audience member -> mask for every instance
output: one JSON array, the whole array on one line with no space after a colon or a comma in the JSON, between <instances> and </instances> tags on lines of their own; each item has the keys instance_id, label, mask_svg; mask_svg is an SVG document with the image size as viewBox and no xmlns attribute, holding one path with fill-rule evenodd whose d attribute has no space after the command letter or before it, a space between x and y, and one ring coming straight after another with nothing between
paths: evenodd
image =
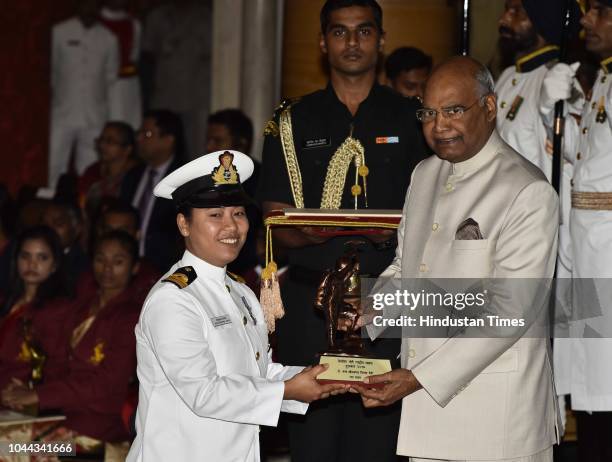
<instances>
[{"instance_id":1,"label":"audience member","mask_svg":"<svg viewBox=\"0 0 612 462\"><path fill-rule=\"evenodd\" d=\"M42 223L53 229L59 237L63 249L67 275L72 288L79 275L88 265L88 258L82 247L81 240L84 229L83 217L80 209L76 204L58 200L54 200L49 202L44 210L42 218Z\"/></svg>"},{"instance_id":2,"label":"audience member","mask_svg":"<svg viewBox=\"0 0 612 462\"><path fill-rule=\"evenodd\" d=\"M251 121L240 109L226 109L211 114L208 119L206 150L208 153L228 149L239 151L249 155L252 146L253 134L253 126ZM257 289L257 277L251 274L259 263L257 255L257 244L258 234L263 238L261 231L263 226L261 212L255 205L251 204L246 209L250 225L246 241L237 259L230 263L229 270L238 274L249 281L255 282L252 288ZM260 163L253 158L254 171L250 181L244 184L244 189L250 197L254 197L259 179Z\"/></svg>"},{"instance_id":3,"label":"audience member","mask_svg":"<svg viewBox=\"0 0 612 462\"><path fill-rule=\"evenodd\" d=\"M68 162L73 147L75 154L75 165L77 173L81 174L85 168L96 160L94 145L94 139L100 132L108 116L110 92L117 79L118 71L118 47L116 37L97 21L98 11L98 0L80 0L75 2L77 16L55 25L52 32L51 73L51 88L52 92L49 165L48 185L54 187L60 175L68 169Z\"/></svg>"},{"instance_id":4,"label":"audience member","mask_svg":"<svg viewBox=\"0 0 612 462\"><path fill-rule=\"evenodd\" d=\"M211 114L208 119L206 149L207 153L228 149L237 150L249 155L252 146L253 134L253 126L251 121L248 116L239 109L224 109Z\"/></svg>"},{"instance_id":5,"label":"audience member","mask_svg":"<svg viewBox=\"0 0 612 462\"><path fill-rule=\"evenodd\" d=\"M20 187L15 203L14 210L7 219L7 223L12 225L13 235L17 235L30 228L39 225L42 220L42 215L47 205L48 201L36 197L37 188L27 185ZM6 245L0 258L0 293L9 286L11 267L11 259L15 251L16 243L16 239L11 239Z\"/></svg>"},{"instance_id":6,"label":"audience member","mask_svg":"<svg viewBox=\"0 0 612 462\"><path fill-rule=\"evenodd\" d=\"M67 299L69 292L63 264L63 252L59 238L53 230L45 226L38 226L23 232L17 239L11 261L11 271L10 284L3 287L6 291L0 303L0 390L4 390L15 379L22 383L35 382L55 378L62 373L67 351L61 334L63 324L74 308Z\"/></svg>"},{"instance_id":7,"label":"audience member","mask_svg":"<svg viewBox=\"0 0 612 462\"><path fill-rule=\"evenodd\" d=\"M140 227L140 217L137 209L122 200L118 199L107 205L102 211L96 225L96 239L111 231L123 231L129 234L137 240L141 238Z\"/></svg>"},{"instance_id":8,"label":"audience member","mask_svg":"<svg viewBox=\"0 0 612 462\"><path fill-rule=\"evenodd\" d=\"M91 165L79 179L79 191L80 203L84 205L87 216L94 221L102 200L108 197L119 197L121 183L126 172L137 164L135 156L135 137L133 129L127 123L118 121L107 122L100 135L96 140L96 146L99 158L98 162Z\"/></svg>"},{"instance_id":9,"label":"audience member","mask_svg":"<svg viewBox=\"0 0 612 462\"><path fill-rule=\"evenodd\" d=\"M121 410L128 393L130 382L134 376L136 367L134 330L143 298L135 295L130 288L130 283L138 268L138 245L134 238L121 231L114 231L102 237L96 246L93 261L94 272L98 289L89 300L85 300L76 307L65 342L69 346L70 352L66 373L61 377L50 378L30 389L25 386L10 386L2 392L2 404L11 408L20 410L28 406L35 406L41 411L58 410L67 417L64 427L57 430L49 437L55 440L74 439L77 445L91 452L105 447L106 452L123 450L127 455L129 435L121 420Z\"/></svg>"},{"instance_id":10,"label":"audience member","mask_svg":"<svg viewBox=\"0 0 612 462\"><path fill-rule=\"evenodd\" d=\"M119 231L125 232L138 241L140 238L140 233L139 228L140 220L138 212L134 207L120 200L116 200L106 206L101 212L95 227L94 233L92 233L94 240L94 245L101 237L110 232ZM141 258L139 264L138 270L133 279L130 286L133 293L139 293L144 297L161 276L161 272L146 258ZM97 289L92 271L85 271L79 279L78 290L78 296L79 298L88 296Z\"/></svg>"},{"instance_id":11,"label":"audience member","mask_svg":"<svg viewBox=\"0 0 612 462\"><path fill-rule=\"evenodd\" d=\"M140 126L142 117L142 107L140 83L138 75L138 60L140 52L141 28L140 21L130 14L127 10L128 0L106 0L100 12L100 21L117 37L119 48L119 67L118 80L111 90L110 119L124 121L135 127Z\"/></svg>"},{"instance_id":12,"label":"audience member","mask_svg":"<svg viewBox=\"0 0 612 462\"><path fill-rule=\"evenodd\" d=\"M409 97L418 97L422 100L426 81L432 69L432 58L419 49L412 47L402 47L393 51L386 59L385 68L386 75L388 82L392 88L404 96Z\"/></svg>"},{"instance_id":13,"label":"audience member","mask_svg":"<svg viewBox=\"0 0 612 462\"><path fill-rule=\"evenodd\" d=\"M194 157L201 152L205 138L204 129L208 114L210 101L210 67L212 34L210 0L176 0L161 5L151 11L145 19L142 42L141 69L146 106L150 109L164 108L169 109L179 114L184 125L189 155Z\"/></svg>"},{"instance_id":14,"label":"audience member","mask_svg":"<svg viewBox=\"0 0 612 462\"><path fill-rule=\"evenodd\" d=\"M138 152L144 164L131 170L125 176L121 186L121 198L136 207L141 217L141 226L140 255L145 256L164 274L178 257L180 240L175 223L175 211L171 201L154 197L153 189L163 177L181 165L183 157L183 141L182 124L177 115L167 110L155 110L145 113L142 126L137 135Z\"/></svg>"}]
</instances>

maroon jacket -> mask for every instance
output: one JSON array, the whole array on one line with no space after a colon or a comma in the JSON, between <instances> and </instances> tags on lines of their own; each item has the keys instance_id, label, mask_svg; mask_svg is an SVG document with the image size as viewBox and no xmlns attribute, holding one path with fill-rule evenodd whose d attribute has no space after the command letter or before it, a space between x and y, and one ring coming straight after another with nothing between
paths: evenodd
<instances>
[{"instance_id":1,"label":"maroon jacket","mask_svg":"<svg viewBox=\"0 0 612 462\"><path fill-rule=\"evenodd\" d=\"M142 305L143 297L135 297L130 288L113 300L99 313L89 329L69 355L67 375L54 381L49 380L36 387L39 399L39 407L41 411L58 410L67 416L66 426L81 434L109 442L129 440L129 436L121 421L121 408L127 396L130 381L135 376L136 360L134 328L138 320L139 310L133 307ZM66 341L69 343L74 328L87 318L90 306L95 297L90 297L79 305L71 330Z\"/></svg>"},{"instance_id":2,"label":"maroon jacket","mask_svg":"<svg viewBox=\"0 0 612 462\"><path fill-rule=\"evenodd\" d=\"M66 335L66 322L75 314L76 306L74 302L65 298L61 298L45 303L38 307L34 307L30 304L24 306L18 316L6 316L0 320L0 391L10 382L13 377L27 383L31 373L31 365L27 357L22 351L24 340L23 322L24 318L29 318L31 322L31 331L33 339L42 349L47 357L43 370L43 381L52 380L63 375L67 366L68 349L65 341Z\"/></svg>"}]
</instances>

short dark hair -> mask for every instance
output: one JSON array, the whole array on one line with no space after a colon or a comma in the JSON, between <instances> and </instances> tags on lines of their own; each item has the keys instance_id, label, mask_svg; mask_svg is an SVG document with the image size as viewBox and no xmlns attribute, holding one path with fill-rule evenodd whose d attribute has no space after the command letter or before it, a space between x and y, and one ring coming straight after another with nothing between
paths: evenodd
<instances>
[{"instance_id":1,"label":"short dark hair","mask_svg":"<svg viewBox=\"0 0 612 462\"><path fill-rule=\"evenodd\" d=\"M133 206L129 203L123 200L119 199L114 199L103 206L102 211L101 209L99 220L102 221L106 215L113 213L130 215L134 220L136 228L140 228L140 220L141 220L139 211Z\"/></svg>"},{"instance_id":2,"label":"short dark hair","mask_svg":"<svg viewBox=\"0 0 612 462\"><path fill-rule=\"evenodd\" d=\"M118 131L121 139L121 144L125 147L132 147L134 150L135 144L135 133L132 127L128 123L121 121L116 121L114 120L106 122L105 127L114 129Z\"/></svg>"},{"instance_id":3,"label":"short dark hair","mask_svg":"<svg viewBox=\"0 0 612 462\"><path fill-rule=\"evenodd\" d=\"M169 135L174 137L174 144L175 156L181 159L184 158L185 152L185 142L183 124L179 116L175 113L166 109L147 110L144 115L144 118L152 118L159 130L161 135Z\"/></svg>"},{"instance_id":4,"label":"short dark hair","mask_svg":"<svg viewBox=\"0 0 612 462\"><path fill-rule=\"evenodd\" d=\"M82 209L79 206L74 200L68 198L60 197L56 197L51 200L47 203L47 208L55 207L65 211L76 224L82 224L84 220Z\"/></svg>"},{"instance_id":5,"label":"short dark hair","mask_svg":"<svg viewBox=\"0 0 612 462\"><path fill-rule=\"evenodd\" d=\"M117 242L130 256L133 264L137 263L139 258L139 244L135 238L125 231L121 230L113 230L103 234L103 235L98 238L94 246L94 255L103 243L112 241Z\"/></svg>"},{"instance_id":6,"label":"short dark hair","mask_svg":"<svg viewBox=\"0 0 612 462\"><path fill-rule=\"evenodd\" d=\"M430 72L433 64L432 57L426 54L420 49L412 47L402 47L393 51L387 58L385 64L385 72L388 79L393 80L397 78L401 72L408 71L415 69L426 68Z\"/></svg>"},{"instance_id":7,"label":"short dark hair","mask_svg":"<svg viewBox=\"0 0 612 462\"><path fill-rule=\"evenodd\" d=\"M252 146L253 134L253 125L249 117L240 110L238 109L224 109L211 114L208 118L208 125L213 124L217 124L226 126L232 138L234 146L238 145L242 138L246 144L246 154L248 154Z\"/></svg>"},{"instance_id":8,"label":"short dark hair","mask_svg":"<svg viewBox=\"0 0 612 462\"><path fill-rule=\"evenodd\" d=\"M344 8L355 6L364 7L368 7L372 9L376 26L381 35L383 32L383 14L382 9L376 0L327 0L323 6L320 13L320 18L321 32L325 35L330 23L330 16L333 11Z\"/></svg>"}]
</instances>

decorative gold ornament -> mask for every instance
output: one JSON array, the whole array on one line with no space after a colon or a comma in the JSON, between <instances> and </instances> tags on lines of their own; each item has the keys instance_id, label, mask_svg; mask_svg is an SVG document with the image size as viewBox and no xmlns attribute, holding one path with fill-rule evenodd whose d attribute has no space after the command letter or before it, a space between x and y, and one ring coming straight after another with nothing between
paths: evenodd
<instances>
[{"instance_id":1,"label":"decorative gold ornament","mask_svg":"<svg viewBox=\"0 0 612 462\"><path fill-rule=\"evenodd\" d=\"M233 155L229 151L225 151L224 153L219 156L220 165L213 170L212 174L212 178L215 185L228 184L238 184L238 174L236 168L233 164Z\"/></svg>"},{"instance_id":2,"label":"decorative gold ornament","mask_svg":"<svg viewBox=\"0 0 612 462\"><path fill-rule=\"evenodd\" d=\"M280 133L282 146L294 202L296 208L304 208L303 191L301 173L298 162L293 138L290 105L280 113Z\"/></svg>"},{"instance_id":3,"label":"decorative gold ornament","mask_svg":"<svg viewBox=\"0 0 612 462\"><path fill-rule=\"evenodd\" d=\"M105 357L104 350L104 343L103 341L99 341L94 347L93 352L90 358L89 359L90 363L97 366L98 365L103 361Z\"/></svg>"},{"instance_id":4,"label":"decorative gold ornament","mask_svg":"<svg viewBox=\"0 0 612 462\"><path fill-rule=\"evenodd\" d=\"M321 204L321 209L339 209L341 205L342 197L347 174L351 161L354 161L357 171L364 163L364 149L362 144L357 140L349 136L334 153L328 167L322 195Z\"/></svg>"},{"instance_id":5,"label":"decorative gold ornament","mask_svg":"<svg viewBox=\"0 0 612 462\"><path fill-rule=\"evenodd\" d=\"M264 129L264 136L266 136L270 135L276 137L278 137L279 133L279 128L277 123L273 120L269 120L266 125Z\"/></svg>"}]
</instances>

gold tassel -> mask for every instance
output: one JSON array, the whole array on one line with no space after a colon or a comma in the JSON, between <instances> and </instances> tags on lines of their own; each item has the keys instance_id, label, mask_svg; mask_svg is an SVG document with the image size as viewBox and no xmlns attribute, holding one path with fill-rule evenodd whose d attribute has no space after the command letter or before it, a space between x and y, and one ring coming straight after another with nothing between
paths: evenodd
<instances>
[{"instance_id":1,"label":"gold tassel","mask_svg":"<svg viewBox=\"0 0 612 462\"><path fill-rule=\"evenodd\" d=\"M272 244L272 234L269 224L266 228L266 265L261 274L260 298L260 302L269 333L275 332L275 320L284 317L284 311L277 274L277 266L273 259Z\"/></svg>"}]
</instances>

